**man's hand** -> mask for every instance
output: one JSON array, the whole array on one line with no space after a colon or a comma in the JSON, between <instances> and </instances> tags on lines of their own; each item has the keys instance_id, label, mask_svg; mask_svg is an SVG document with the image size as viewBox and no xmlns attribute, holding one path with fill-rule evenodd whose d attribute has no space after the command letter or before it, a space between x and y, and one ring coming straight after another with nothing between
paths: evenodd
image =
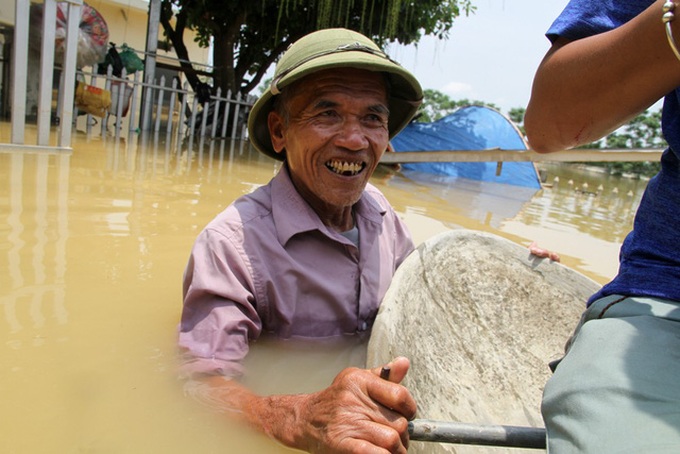
<instances>
[{"instance_id":1,"label":"man's hand","mask_svg":"<svg viewBox=\"0 0 680 454\"><path fill-rule=\"evenodd\" d=\"M553 261L560 262L560 256L556 253L543 248L540 248L535 241L529 245L529 250L531 254L540 258L548 258Z\"/></svg>"},{"instance_id":2,"label":"man's hand","mask_svg":"<svg viewBox=\"0 0 680 454\"><path fill-rule=\"evenodd\" d=\"M390 372L388 380L380 377L381 368L369 370L349 368L342 371L328 388L320 392L309 395L302 406L300 414L304 441L299 445L310 452L337 453L405 453L408 446L408 421L414 417L416 412L416 403L407 389L399 384L405 376L410 365L407 358L397 358L388 365Z\"/></svg>"},{"instance_id":3,"label":"man's hand","mask_svg":"<svg viewBox=\"0 0 680 454\"><path fill-rule=\"evenodd\" d=\"M410 365L408 359L401 357L394 360L383 368L368 369L348 368L340 372L327 389L311 394L258 396L237 381L219 376L206 377L192 385L188 391L196 398L212 408L242 422L288 446L314 453L405 453L408 446L408 420L413 419L416 412L416 403L408 390L399 384L407 374ZM390 372L381 378L381 370L388 368Z\"/></svg>"}]
</instances>

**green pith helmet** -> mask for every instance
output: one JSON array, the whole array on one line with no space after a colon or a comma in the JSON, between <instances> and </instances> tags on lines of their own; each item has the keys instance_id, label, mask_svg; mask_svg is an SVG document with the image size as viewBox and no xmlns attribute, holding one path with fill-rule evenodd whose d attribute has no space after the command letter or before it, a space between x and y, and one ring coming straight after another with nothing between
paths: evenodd
<instances>
[{"instance_id":1,"label":"green pith helmet","mask_svg":"<svg viewBox=\"0 0 680 454\"><path fill-rule=\"evenodd\" d=\"M273 107L274 96L278 95L283 88L298 80L315 72L331 68L348 67L385 73L389 82L389 94L388 105L390 112L388 126L390 139L406 126L415 114L422 101L422 89L419 83L411 73L389 58L375 43L365 36L350 29L323 29L307 35L291 45L278 62L272 82L268 90L257 100L249 114L248 127L251 144L261 152L275 159L285 160L285 153L276 153L272 146L266 118Z\"/></svg>"}]
</instances>

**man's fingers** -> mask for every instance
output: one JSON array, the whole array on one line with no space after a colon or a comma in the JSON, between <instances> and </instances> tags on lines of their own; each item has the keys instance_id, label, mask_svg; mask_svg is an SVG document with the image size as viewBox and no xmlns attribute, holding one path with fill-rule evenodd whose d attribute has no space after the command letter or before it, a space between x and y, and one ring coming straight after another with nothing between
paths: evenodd
<instances>
[{"instance_id":1,"label":"man's fingers","mask_svg":"<svg viewBox=\"0 0 680 454\"><path fill-rule=\"evenodd\" d=\"M388 411L392 414L386 413L382 415L389 421L394 421L394 414L409 419L415 418L416 408L416 403L408 390L403 386L394 382L381 379L375 379L367 384L367 392L369 397L374 401L384 407L383 411ZM380 374L380 369L375 369L376 374Z\"/></svg>"},{"instance_id":2,"label":"man's fingers","mask_svg":"<svg viewBox=\"0 0 680 454\"><path fill-rule=\"evenodd\" d=\"M409 360L404 357L398 357L385 365L372 369L373 373L383 379L395 383L400 383L404 378L409 370L410 364Z\"/></svg>"},{"instance_id":3,"label":"man's fingers","mask_svg":"<svg viewBox=\"0 0 680 454\"><path fill-rule=\"evenodd\" d=\"M389 427L395 430L400 437L400 442L402 446L408 449L409 443L408 420L401 414L386 408L383 408L382 411L383 415L388 422L389 420Z\"/></svg>"},{"instance_id":4,"label":"man's fingers","mask_svg":"<svg viewBox=\"0 0 680 454\"><path fill-rule=\"evenodd\" d=\"M408 447L408 431L406 431L406 437L402 434L394 430L390 427L372 422L365 421L362 428L364 433L358 438L352 438L346 439L343 443L343 451L346 449L351 452L374 453L395 453L406 454Z\"/></svg>"},{"instance_id":5,"label":"man's fingers","mask_svg":"<svg viewBox=\"0 0 680 454\"><path fill-rule=\"evenodd\" d=\"M408 419L415 417L416 409L416 405L415 401L407 389L402 386L397 386L405 377L410 367L410 363L408 359L404 357L398 357L383 366L372 369L372 372L383 380L390 383L374 382L368 389L370 397L400 417L404 417ZM385 415L388 420L394 420L389 415Z\"/></svg>"}]
</instances>

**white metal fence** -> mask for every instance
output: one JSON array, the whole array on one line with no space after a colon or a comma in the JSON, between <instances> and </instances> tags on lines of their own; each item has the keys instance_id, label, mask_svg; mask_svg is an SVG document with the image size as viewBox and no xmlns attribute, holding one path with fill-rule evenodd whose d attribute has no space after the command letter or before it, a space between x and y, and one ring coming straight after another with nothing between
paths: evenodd
<instances>
[{"instance_id":1,"label":"white metal fence","mask_svg":"<svg viewBox=\"0 0 680 454\"><path fill-rule=\"evenodd\" d=\"M37 110L37 132L35 144L26 144L26 100L29 65L28 58L29 46L28 42L30 6L29 0L15 0L16 7L10 83L11 125L10 145L14 148L31 148L70 149L73 127L79 127L83 121L75 103L79 94L76 81L93 90L86 93L90 95L98 89L111 96L111 105L95 119L92 114L85 114L85 127L89 133L113 134L117 137L129 137L130 133L143 130L158 133L162 130L175 137L229 137L235 139L246 139L245 120L255 99L218 90L213 95L199 103L199 98L186 82L182 84L175 78L167 83L164 77L157 78L150 74L143 81L140 71L129 77L124 73L116 78L110 69L106 75L98 75L95 67L93 73L76 72L76 51L82 0L43 0L42 47L40 51L40 68L31 67L30 71L39 70L39 90ZM56 110L53 106L53 85L55 42L56 12L58 2L66 5L67 23L65 52L57 93ZM155 61L156 57L154 53L143 57ZM56 142L49 137L56 132Z\"/></svg>"},{"instance_id":2,"label":"white metal fence","mask_svg":"<svg viewBox=\"0 0 680 454\"><path fill-rule=\"evenodd\" d=\"M15 0L15 26L13 42L11 80L10 88L11 96L11 143L18 146L25 146L25 123L28 71L30 2L26 0ZM37 119L37 146L48 146L50 133L51 105L56 28L57 0L44 0L41 55L39 71L39 93ZM59 91L58 111L65 124L71 124L74 89L78 32L82 0L66 0L67 26L65 35L64 69L61 76L61 85L65 88ZM59 128L56 148L69 148L71 140L71 128Z\"/></svg>"},{"instance_id":3,"label":"white metal fence","mask_svg":"<svg viewBox=\"0 0 680 454\"><path fill-rule=\"evenodd\" d=\"M141 72L136 72L129 79L124 68L120 77L114 75L110 65L104 75L97 74L96 70L90 73L80 73L87 86L94 86L106 90L111 95L111 104L101 119L97 119L91 114L86 114L86 131L91 134L97 125L102 135L113 134L116 138L129 136L143 130L164 133L169 137L180 138L195 136L219 138L245 139L247 115L255 100L252 96L243 97L239 92L234 97L230 91L223 95L219 88L207 100L201 100L199 95L191 89L188 82L181 83L179 77L172 77L169 82L164 75L158 79L142 81ZM76 117L80 113L76 106Z\"/></svg>"}]
</instances>

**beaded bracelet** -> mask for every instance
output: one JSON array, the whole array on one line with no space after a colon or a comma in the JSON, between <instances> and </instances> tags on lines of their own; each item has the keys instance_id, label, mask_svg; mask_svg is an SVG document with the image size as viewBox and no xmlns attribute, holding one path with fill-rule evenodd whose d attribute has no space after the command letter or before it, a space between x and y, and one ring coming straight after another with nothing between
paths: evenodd
<instances>
[{"instance_id":1,"label":"beaded bracelet","mask_svg":"<svg viewBox=\"0 0 680 454\"><path fill-rule=\"evenodd\" d=\"M675 17L674 15L675 5L674 1L668 0L663 4L663 11L662 22L664 23L667 37L670 46L677 59L680 60L680 52L677 47L672 32L671 23Z\"/></svg>"}]
</instances>

